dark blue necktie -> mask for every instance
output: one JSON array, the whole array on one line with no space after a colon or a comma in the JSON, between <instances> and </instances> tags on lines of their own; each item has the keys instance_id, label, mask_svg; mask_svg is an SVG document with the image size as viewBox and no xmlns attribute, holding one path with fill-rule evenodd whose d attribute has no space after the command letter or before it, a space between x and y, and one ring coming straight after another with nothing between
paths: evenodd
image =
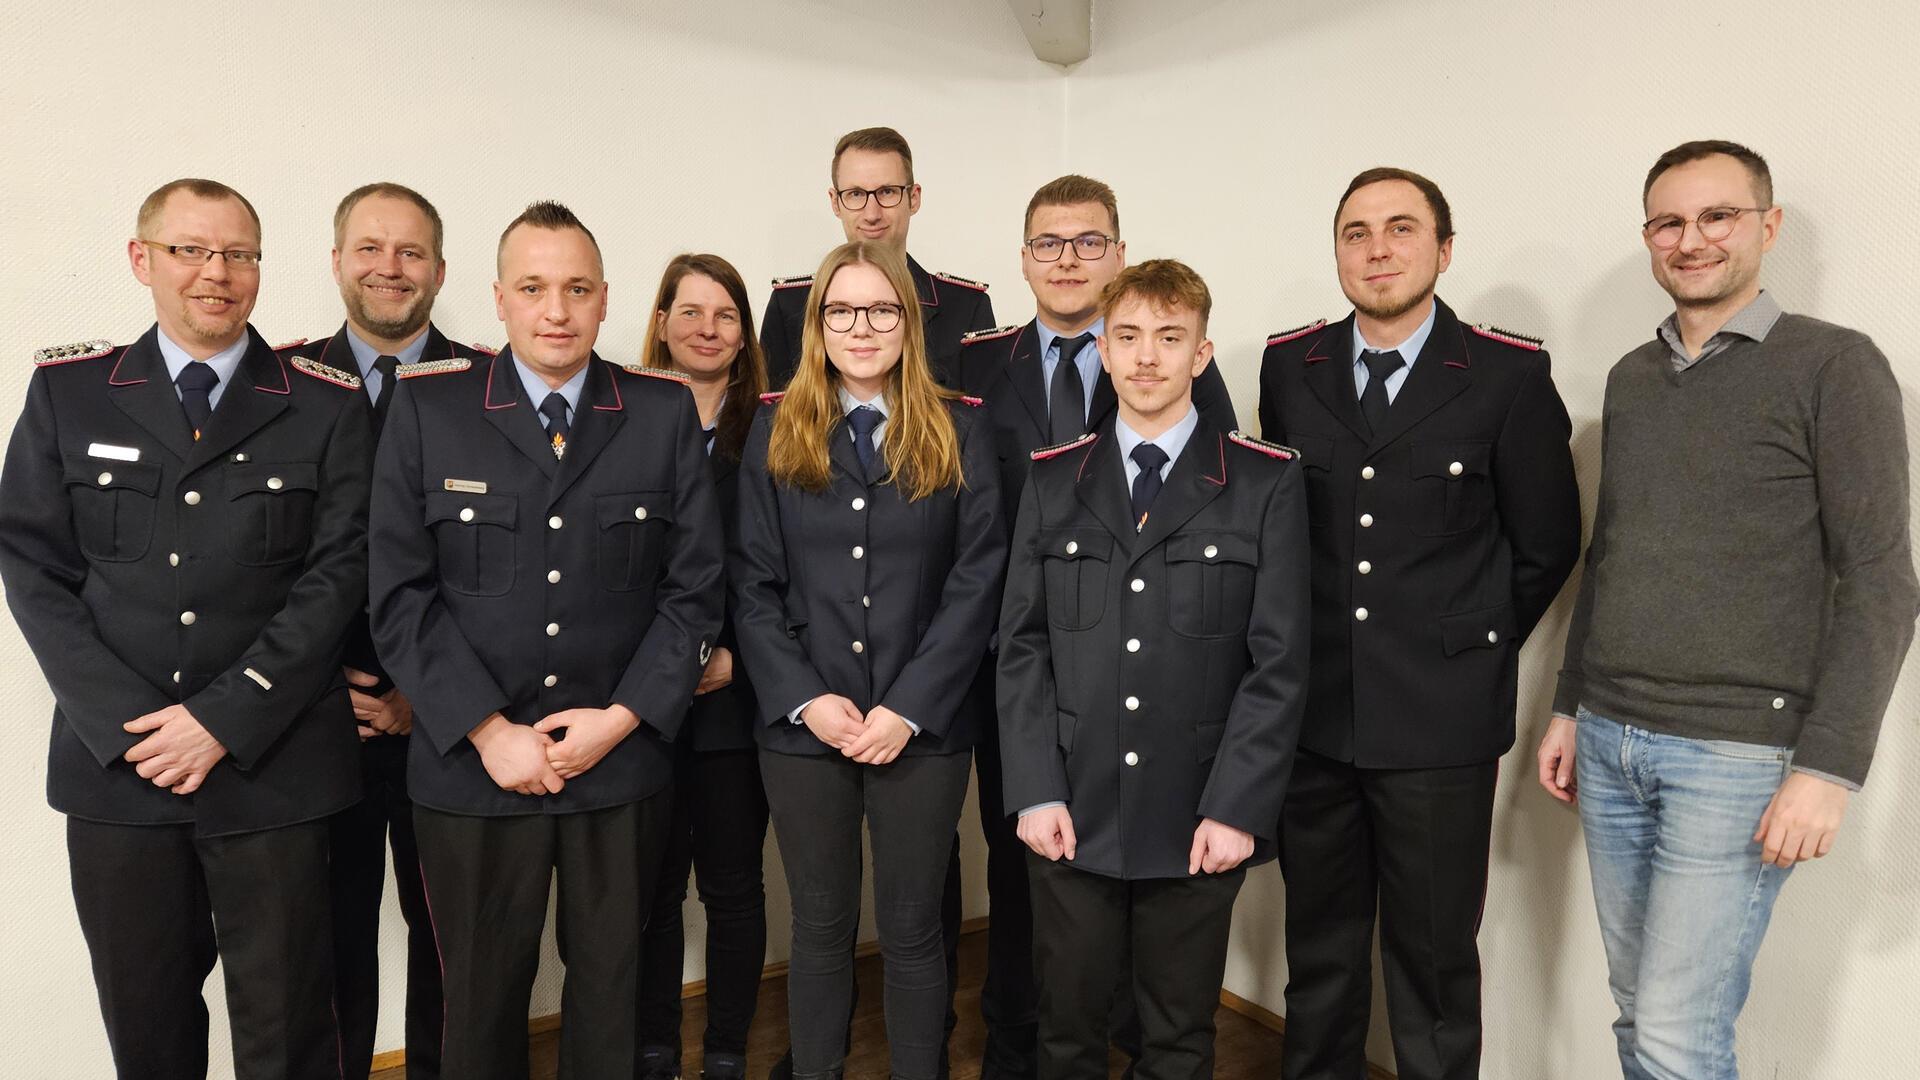
<instances>
[{"instance_id":1,"label":"dark blue necktie","mask_svg":"<svg viewBox=\"0 0 1920 1080\"><path fill-rule=\"evenodd\" d=\"M1049 387L1049 433L1051 441L1057 444L1078 438L1086 429L1084 384L1076 362L1077 354L1094 339L1092 334L1084 333L1071 339L1062 338L1057 341L1059 353Z\"/></svg>"},{"instance_id":2,"label":"dark blue necktie","mask_svg":"<svg viewBox=\"0 0 1920 1080\"><path fill-rule=\"evenodd\" d=\"M881 412L871 406L863 405L851 411L846 418L853 432L856 452L868 480L875 479L875 460L876 450L873 439L874 430L886 419Z\"/></svg>"},{"instance_id":3,"label":"dark blue necktie","mask_svg":"<svg viewBox=\"0 0 1920 1080\"><path fill-rule=\"evenodd\" d=\"M1387 416L1390 405L1386 387L1387 378L1404 366L1403 356L1396 350L1376 351L1363 352L1362 359L1369 373L1368 381L1360 397L1361 411L1373 434L1377 436L1385 429Z\"/></svg>"},{"instance_id":4,"label":"dark blue necktie","mask_svg":"<svg viewBox=\"0 0 1920 1080\"><path fill-rule=\"evenodd\" d=\"M1144 442L1134 447L1129 456L1140 469L1131 487L1132 510L1136 521L1136 531L1143 527L1151 505L1162 488L1161 468L1169 459L1166 452L1152 442Z\"/></svg>"},{"instance_id":5,"label":"dark blue necktie","mask_svg":"<svg viewBox=\"0 0 1920 1080\"><path fill-rule=\"evenodd\" d=\"M378 399L371 400L374 412L374 426L376 433L383 429L385 419L397 386L396 370L399 362L395 356L383 355L376 357L374 367L381 377Z\"/></svg>"},{"instance_id":6,"label":"dark blue necktie","mask_svg":"<svg viewBox=\"0 0 1920 1080\"><path fill-rule=\"evenodd\" d=\"M219 382L219 375L205 362L195 361L187 364L175 380L180 391L183 409L195 439L199 439L211 415L210 393Z\"/></svg>"},{"instance_id":7,"label":"dark blue necktie","mask_svg":"<svg viewBox=\"0 0 1920 1080\"><path fill-rule=\"evenodd\" d=\"M560 393L556 391L549 393L540 406L539 411L548 418L547 432L556 458L563 458L570 429L567 419L568 408L565 397Z\"/></svg>"}]
</instances>

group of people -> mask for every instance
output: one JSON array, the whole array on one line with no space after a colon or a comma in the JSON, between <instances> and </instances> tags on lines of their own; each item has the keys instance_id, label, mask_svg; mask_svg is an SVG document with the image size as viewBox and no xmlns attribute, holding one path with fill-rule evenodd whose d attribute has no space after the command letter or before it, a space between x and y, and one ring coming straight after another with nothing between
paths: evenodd
<instances>
[{"instance_id":1,"label":"group of people","mask_svg":"<svg viewBox=\"0 0 1920 1080\"><path fill-rule=\"evenodd\" d=\"M905 249L922 196L905 139L876 127L838 141L825 194L847 237L806 277L776 279L757 336L745 282L719 255L677 255L662 276L636 363L594 352L609 296L598 240L564 205L535 202L500 234L493 298L508 341L500 352L457 345L430 320L446 270L440 214L413 189L375 182L338 204L332 257L346 321L331 337L272 347L247 322L261 283L261 222L242 194L208 179L168 182L143 203L127 256L157 315L139 340L43 349L0 479L0 578L55 699L47 791L66 819L73 891L119 1076L201 1079L208 1063L204 978L222 960L237 1075L292 1080L368 1074L380 983L375 944L388 850L407 927L407 1075L465 1080L527 1076L529 1000L556 876L563 1078L669 1080L681 1074L682 907L691 875L707 913L704 1078L741 1079L766 944L762 849L772 822L792 903L787 1078L845 1076L867 828L892 1077L945 1078L956 974L962 801L977 769L989 899L984 1077L1104 1078L1112 1043L1142 1079L1209 1077L1233 903L1249 868L1277 858L1286 885L1286 1080L1353 1080L1363 1074L1376 923L1398 1075L1413 1080L1477 1077L1482 1027L1478 948L1498 761L1515 741L1517 655L1580 558L1581 522L1568 419L1539 340L1463 321L1435 292L1452 256L1453 218L1437 184L1398 167L1361 172L1333 206L1334 265L1353 314L1270 337L1260 366L1259 438L1242 433L1208 335L1209 287L1180 261L1128 262L1113 189L1077 174L1043 184L1025 209L1020 258L1036 317L998 328L985 285L924 269ZM1581 809L1627 1080L1734 1076L1733 1031L1774 897L1794 863L1826 854L1866 769L1920 606L1907 533L1907 460L1899 392L1884 356L1862 334L1782 311L1759 277L1782 223L1764 159L1736 143L1688 142L1648 173L1642 239L1675 312L1609 376L1599 503L1537 779Z\"/></svg>"}]
</instances>

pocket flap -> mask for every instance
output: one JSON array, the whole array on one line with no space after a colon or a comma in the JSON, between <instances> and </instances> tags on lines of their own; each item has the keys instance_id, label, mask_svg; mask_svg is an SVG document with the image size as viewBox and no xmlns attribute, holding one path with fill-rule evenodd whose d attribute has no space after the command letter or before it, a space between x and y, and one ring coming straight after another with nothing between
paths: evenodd
<instances>
[{"instance_id":1,"label":"pocket flap","mask_svg":"<svg viewBox=\"0 0 1920 1080\"><path fill-rule=\"evenodd\" d=\"M1175 535L1167 540L1165 547L1165 561L1169 563L1199 562L1216 564L1229 562L1258 566L1258 544L1253 537L1235 533L1192 533Z\"/></svg>"},{"instance_id":2,"label":"pocket flap","mask_svg":"<svg viewBox=\"0 0 1920 1080\"><path fill-rule=\"evenodd\" d=\"M1439 620L1444 654L1449 657L1470 648L1493 648L1516 637L1517 629L1512 604L1504 604L1494 607L1442 616Z\"/></svg>"},{"instance_id":3,"label":"pocket flap","mask_svg":"<svg viewBox=\"0 0 1920 1080\"><path fill-rule=\"evenodd\" d=\"M668 522L672 520L673 504L671 491L643 491L600 496L596 497L596 519L600 528L605 529L617 525L655 521Z\"/></svg>"},{"instance_id":4,"label":"pocket flap","mask_svg":"<svg viewBox=\"0 0 1920 1080\"><path fill-rule=\"evenodd\" d=\"M255 462L229 466L225 472L229 499L251 494L277 494L292 490L316 491L318 466L314 463L288 462Z\"/></svg>"},{"instance_id":5,"label":"pocket flap","mask_svg":"<svg viewBox=\"0 0 1920 1080\"><path fill-rule=\"evenodd\" d=\"M481 494L438 491L426 492L425 523L429 525L450 521L468 524L487 524L514 528L517 518L517 498L507 494Z\"/></svg>"},{"instance_id":6,"label":"pocket flap","mask_svg":"<svg viewBox=\"0 0 1920 1080\"><path fill-rule=\"evenodd\" d=\"M121 489L135 491L150 496L156 495L162 467L156 462L124 462L91 457L83 454L65 454L63 458L64 483L104 490Z\"/></svg>"},{"instance_id":7,"label":"pocket flap","mask_svg":"<svg viewBox=\"0 0 1920 1080\"><path fill-rule=\"evenodd\" d=\"M1087 559L1110 560L1114 541L1112 534L1100 528L1041 528L1036 537L1037 553L1042 557L1069 560Z\"/></svg>"},{"instance_id":8,"label":"pocket flap","mask_svg":"<svg viewBox=\"0 0 1920 1080\"><path fill-rule=\"evenodd\" d=\"M1416 477L1456 478L1471 474L1484 475L1490 471L1491 444L1486 442L1441 441L1416 442L1411 445L1412 475Z\"/></svg>"}]
</instances>

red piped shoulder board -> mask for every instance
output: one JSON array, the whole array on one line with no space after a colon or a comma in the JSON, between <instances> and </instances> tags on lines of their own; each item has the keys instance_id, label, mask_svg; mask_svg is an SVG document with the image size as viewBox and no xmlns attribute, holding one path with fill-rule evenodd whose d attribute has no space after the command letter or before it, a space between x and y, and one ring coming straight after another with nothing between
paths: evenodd
<instances>
[{"instance_id":1,"label":"red piped shoulder board","mask_svg":"<svg viewBox=\"0 0 1920 1080\"><path fill-rule=\"evenodd\" d=\"M394 372L399 379L403 379L469 370L473 364L470 359L462 357L450 358L399 365Z\"/></svg>"},{"instance_id":2,"label":"red piped shoulder board","mask_svg":"<svg viewBox=\"0 0 1920 1080\"><path fill-rule=\"evenodd\" d=\"M313 378L350 390L359 390L363 384L360 377L337 368L303 357L294 357L289 361L294 369Z\"/></svg>"},{"instance_id":3,"label":"red piped shoulder board","mask_svg":"<svg viewBox=\"0 0 1920 1080\"><path fill-rule=\"evenodd\" d=\"M942 281L978 291L985 292L989 287L986 283L980 282L943 272L935 271L930 275Z\"/></svg>"},{"instance_id":4,"label":"red piped shoulder board","mask_svg":"<svg viewBox=\"0 0 1920 1080\"><path fill-rule=\"evenodd\" d=\"M41 348L34 353L35 366L46 366L62 364L101 357L110 354L116 347L107 339L96 339L68 345Z\"/></svg>"},{"instance_id":5,"label":"red piped shoulder board","mask_svg":"<svg viewBox=\"0 0 1920 1080\"><path fill-rule=\"evenodd\" d=\"M624 370L632 374L651 377L679 383L685 385L690 385L690 377L685 373L636 364L624 365Z\"/></svg>"},{"instance_id":6,"label":"red piped shoulder board","mask_svg":"<svg viewBox=\"0 0 1920 1080\"><path fill-rule=\"evenodd\" d=\"M978 408L984 405L984 399L976 396L966 395L961 395L959 399L961 402L969 406Z\"/></svg>"},{"instance_id":7,"label":"red piped shoulder board","mask_svg":"<svg viewBox=\"0 0 1920 1080\"><path fill-rule=\"evenodd\" d=\"M1242 433L1234 430L1227 435L1230 442L1280 460L1294 460L1300 456L1296 449L1265 441Z\"/></svg>"},{"instance_id":8,"label":"red piped shoulder board","mask_svg":"<svg viewBox=\"0 0 1920 1080\"><path fill-rule=\"evenodd\" d=\"M311 339L303 338L299 338L283 343L272 346L273 351L278 352L299 347L307 343Z\"/></svg>"},{"instance_id":9,"label":"red piped shoulder board","mask_svg":"<svg viewBox=\"0 0 1920 1080\"><path fill-rule=\"evenodd\" d=\"M496 356L500 353L498 349L477 342L471 343L470 347L478 352L488 356Z\"/></svg>"},{"instance_id":10,"label":"red piped shoulder board","mask_svg":"<svg viewBox=\"0 0 1920 1080\"><path fill-rule=\"evenodd\" d=\"M786 391L772 391L759 394L760 400L763 404L776 404L782 400L786 394Z\"/></svg>"},{"instance_id":11,"label":"red piped shoulder board","mask_svg":"<svg viewBox=\"0 0 1920 1080\"><path fill-rule=\"evenodd\" d=\"M1485 324L1474 324L1469 327L1475 333L1486 338L1531 351L1541 351L1544 345L1543 339L1531 337Z\"/></svg>"},{"instance_id":12,"label":"red piped shoulder board","mask_svg":"<svg viewBox=\"0 0 1920 1080\"><path fill-rule=\"evenodd\" d=\"M1267 340L1267 345L1272 346L1292 341L1323 329L1327 324L1325 319L1321 319L1309 324L1295 329L1277 333L1269 336Z\"/></svg>"},{"instance_id":13,"label":"red piped shoulder board","mask_svg":"<svg viewBox=\"0 0 1920 1080\"><path fill-rule=\"evenodd\" d=\"M789 289L803 287L810 287L813 281L813 275L796 276L772 279L772 287L777 290Z\"/></svg>"},{"instance_id":14,"label":"red piped shoulder board","mask_svg":"<svg viewBox=\"0 0 1920 1080\"><path fill-rule=\"evenodd\" d=\"M1030 453L1031 460L1036 461L1046 460L1058 456L1076 448L1087 446L1098 438L1098 432L1089 432L1076 439L1067 442L1037 449Z\"/></svg>"},{"instance_id":15,"label":"red piped shoulder board","mask_svg":"<svg viewBox=\"0 0 1920 1080\"><path fill-rule=\"evenodd\" d=\"M960 340L962 346L1003 338L1016 333L1020 330L1021 326L1003 326L994 328L971 331L963 334Z\"/></svg>"}]
</instances>

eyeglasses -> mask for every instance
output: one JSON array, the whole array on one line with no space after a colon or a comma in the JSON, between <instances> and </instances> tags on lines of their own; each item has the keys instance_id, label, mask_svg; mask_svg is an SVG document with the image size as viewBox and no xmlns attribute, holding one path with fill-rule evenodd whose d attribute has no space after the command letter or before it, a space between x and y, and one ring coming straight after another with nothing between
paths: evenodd
<instances>
[{"instance_id":1,"label":"eyeglasses","mask_svg":"<svg viewBox=\"0 0 1920 1080\"><path fill-rule=\"evenodd\" d=\"M254 250L240 249L217 250L193 245L173 245L142 239L143 244L162 249L184 265L198 266L207 264L213 256L221 256L230 268L243 269L256 269L262 258L262 253Z\"/></svg>"},{"instance_id":2,"label":"eyeglasses","mask_svg":"<svg viewBox=\"0 0 1920 1080\"><path fill-rule=\"evenodd\" d=\"M823 321L827 329L837 333L845 333L852 330L859 315L864 312L870 329L876 333L888 333L899 326L904 312L904 305L892 303L878 303L858 307L842 304L828 304L823 309Z\"/></svg>"},{"instance_id":3,"label":"eyeglasses","mask_svg":"<svg viewBox=\"0 0 1920 1080\"><path fill-rule=\"evenodd\" d=\"M887 208L898 206L906 196L909 187L900 185L885 185L875 189L866 189L855 187L837 190L836 196L842 207L850 211L861 210L866 204L869 196L875 199L880 207Z\"/></svg>"},{"instance_id":4,"label":"eyeglasses","mask_svg":"<svg viewBox=\"0 0 1920 1080\"><path fill-rule=\"evenodd\" d=\"M1099 233L1087 233L1069 239L1048 234L1029 239L1025 245L1037 262L1055 262L1061 258L1067 246L1071 244L1077 257L1082 260L1096 260L1104 257L1110 243L1116 242L1116 238Z\"/></svg>"},{"instance_id":5,"label":"eyeglasses","mask_svg":"<svg viewBox=\"0 0 1920 1080\"><path fill-rule=\"evenodd\" d=\"M1696 225L1703 239L1712 243L1727 239L1736 227L1740 215L1747 212L1764 213L1767 208L1749 207L1713 207L1702 211L1690 222ZM1683 239L1688 220L1674 215L1664 215L1642 223L1643 234L1654 247L1665 250L1677 247Z\"/></svg>"}]
</instances>

